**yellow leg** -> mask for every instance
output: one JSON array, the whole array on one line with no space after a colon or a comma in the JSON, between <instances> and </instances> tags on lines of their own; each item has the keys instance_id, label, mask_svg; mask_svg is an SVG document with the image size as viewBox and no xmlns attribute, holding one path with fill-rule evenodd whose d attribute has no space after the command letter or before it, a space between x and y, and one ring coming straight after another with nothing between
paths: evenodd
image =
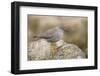
<instances>
[{"instance_id":1,"label":"yellow leg","mask_svg":"<svg viewBox=\"0 0 100 76\"><path fill-rule=\"evenodd\" d=\"M54 57L54 56L57 52L57 47L56 43L51 43L51 44L50 48L51 46L52 57Z\"/></svg>"}]
</instances>

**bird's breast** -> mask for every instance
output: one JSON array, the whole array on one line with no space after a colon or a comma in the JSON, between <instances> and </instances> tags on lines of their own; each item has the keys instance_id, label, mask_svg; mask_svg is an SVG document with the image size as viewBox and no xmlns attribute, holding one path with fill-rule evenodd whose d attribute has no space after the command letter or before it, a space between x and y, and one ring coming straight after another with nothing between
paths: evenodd
<instances>
[{"instance_id":1,"label":"bird's breast","mask_svg":"<svg viewBox=\"0 0 100 76\"><path fill-rule=\"evenodd\" d=\"M47 40L51 42L56 42L60 40L62 40L63 36L63 31L62 30L58 30L54 32L52 37Z\"/></svg>"}]
</instances>

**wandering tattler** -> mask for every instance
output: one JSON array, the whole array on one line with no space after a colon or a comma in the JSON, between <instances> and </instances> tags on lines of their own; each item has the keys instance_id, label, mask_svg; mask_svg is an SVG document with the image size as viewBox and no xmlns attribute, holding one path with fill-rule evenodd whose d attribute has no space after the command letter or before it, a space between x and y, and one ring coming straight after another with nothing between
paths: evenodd
<instances>
[{"instance_id":1,"label":"wandering tattler","mask_svg":"<svg viewBox=\"0 0 100 76\"><path fill-rule=\"evenodd\" d=\"M62 27L58 26L60 27L55 27L48 30L47 31L36 36L33 37L36 38L41 38L45 39L49 42L56 42L63 39L64 31L64 27Z\"/></svg>"},{"instance_id":2,"label":"wandering tattler","mask_svg":"<svg viewBox=\"0 0 100 76\"><path fill-rule=\"evenodd\" d=\"M57 47L58 48L56 44L56 42L63 39L64 33L65 29L64 31L65 28L61 26L57 26L59 27L55 27L48 30L47 31L36 36L34 36L34 38L38 38L38 39L42 38L47 40L47 41L51 43L52 56L54 56L57 51Z\"/></svg>"}]
</instances>

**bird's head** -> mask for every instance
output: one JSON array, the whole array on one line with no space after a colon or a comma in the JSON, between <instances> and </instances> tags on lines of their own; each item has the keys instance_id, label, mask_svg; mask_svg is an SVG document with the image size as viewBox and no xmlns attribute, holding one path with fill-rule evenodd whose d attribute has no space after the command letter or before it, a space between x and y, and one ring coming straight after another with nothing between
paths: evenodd
<instances>
[{"instance_id":1,"label":"bird's head","mask_svg":"<svg viewBox=\"0 0 100 76\"><path fill-rule=\"evenodd\" d=\"M70 28L67 27L62 25L61 27L60 25L60 29L61 29L65 32L70 32L71 31Z\"/></svg>"}]
</instances>

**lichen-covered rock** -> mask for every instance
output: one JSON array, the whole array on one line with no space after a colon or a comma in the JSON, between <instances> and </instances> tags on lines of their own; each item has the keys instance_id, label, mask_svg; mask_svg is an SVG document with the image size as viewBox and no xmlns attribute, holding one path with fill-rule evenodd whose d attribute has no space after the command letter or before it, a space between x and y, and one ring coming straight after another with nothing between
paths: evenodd
<instances>
[{"instance_id":1,"label":"lichen-covered rock","mask_svg":"<svg viewBox=\"0 0 100 76\"><path fill-rule=\"evenodd\" d=\"M59 59L72 59L85 58L85 55L83 51L77 46L73 44L70 44L66 43L62 40L61 40L57 42L56 43L58 50L57 48L57 53L56 51L54 55L52 55L52 51L50 46L52 46L49 44L52 44L48 42L44 39L41 39L37 41L33 41L32 44L31 42L28 48L28 60L44 60Z\"/></svg>"},{"instance_id":2,"label":"lichen-covered rock","mask_svg":"<svg viewBox=\"0 0 100 76\"><path fill-rule=\"evenodd\" d=\"M59 49L59 50L56 54L54 58L55 59L72 59L85 58L85 55L83 51L75 45L74 44L70 44L64 43L64 45L60 48Z\"/></svg>"},{"instance_id":3,"label":"lichen-covered rock","mask_svg":"<svg viewBox=\"0 0 100 76\"><path fill-rule=\"evenodd\" d=\"M50 55L50 43L49 43L45 40L43 39L41 39L37 41L32 41L34 42L30 43L29 48L30 51L28 51L28 59L31 60L44 60L49 59Z\"/></svg>"}]
</instances>

